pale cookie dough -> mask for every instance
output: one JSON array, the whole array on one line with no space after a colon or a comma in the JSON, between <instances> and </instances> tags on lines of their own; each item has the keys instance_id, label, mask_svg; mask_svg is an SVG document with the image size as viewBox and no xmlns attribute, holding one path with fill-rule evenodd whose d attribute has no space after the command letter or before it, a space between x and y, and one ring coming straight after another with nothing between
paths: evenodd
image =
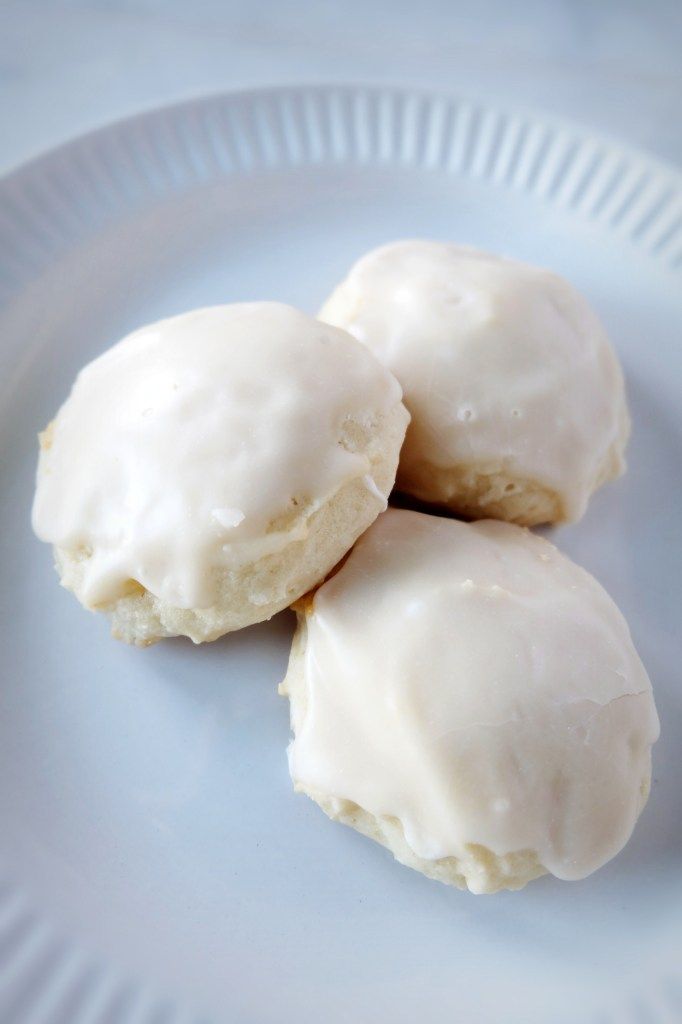
<instances>
[{"instance_id":1,"label":"pale cookie dough","mask_svg":"<svg viewBox=\"0 0 682 1024\"><path fill-rule=\"evenodd\" d=\"M199 309L139 329L81 370L70 395L42 437L32 524L39 538L52 544L61 581L86 607L110 614L114 636L144 645L166 636L185 635L198 643L273 616L322 579L386 505L409 416L401 402L401 390L393 375L349 335L280 303L249 303Z\"/></svg>"},{"instance_id":2,"label":"pale cookie dough","mask_svg":"<svg viewBox=\"0 0 682 1024\"><path fill-rule=\"evenodd\" d=\"M430 241L404 241L378 248L360 259L324 305L319 318L347 330L368 346L399 378L412 419L401 455L397 483L402 491L470 518L495 517L527 525L579 520L594 489L624 472L624 453L629 427L622 371L604 330L584 298L564 280L549 271L460 246Z\"/></svg>"},{"instance_id":3,"label":"pale cookie dough","mask_svg":"<svg viewBox=\"0 0 682 1024\"><path fill-rule=\"evenodd\" d=\"M546 871L565 880L582 879L616 855L628 840L649 793L652 746L660 731L649 679L633 645L626 622L601 585L544 539L518 526L489 520L471 524L391 508L364 534L338 572L298 606L299 624L282 690L290 698L293 739L288 753L294 787L312 797L329 816L350 825L389 848L399 861L435 879L480 893L519 888Z\"/></svg>"}]
</instances>

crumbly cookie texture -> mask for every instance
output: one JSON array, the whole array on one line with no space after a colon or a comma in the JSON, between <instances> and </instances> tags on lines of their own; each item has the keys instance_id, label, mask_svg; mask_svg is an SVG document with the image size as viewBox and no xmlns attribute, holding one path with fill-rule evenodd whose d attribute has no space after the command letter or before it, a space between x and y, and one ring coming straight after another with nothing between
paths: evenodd
<instances>
[{"instance_id":1,"label":"crumbly cookie texture","mask_svg":"<svg viewBox=\"0 0 682 1024\"><path fill-rule=\"evenodd\" d=\"M635 650L624 618L598 583L545 540L515 525L492 521L468 524L391 508L363 535L339 570L313 593L295 605L299 622L281 692L289 697L293 735L288 758L295 789L312 797L330 817L351 826L390 849L397 860L437 880L479 893L519 888L546 872L567 880L583 878L612 858L626 843L648 796L651 774L651 749L659 728L650 682Z\"/></svg>"},{"instance_id":2,"label":"crumbly cookie texture","mask_svg":"<svg viewBox=\"0 0 682 1024\"><path fill-rule=\"evenodd\" d=\"M320 318L347 330L373 350L400 380L412 418L401 455L397 483L403 492L471 518L498 518L526 525L575 521L581 517L594 490L623 473L629 422L622 371L602 326L584 298L569 283L549 271L468 248L444 243L412 240L382 246L360 259L322 307Z\"/></svg>"},{"instance_id":3,"label":"crumbly cookie texture","mask_svg":"<svg viewBox=\"0 0 682 1024\"><path fill-rule=\"evenodd\" d=\"M59 579L88 608L109 614L115 637L143 646L179 634L201 643L272 616L322 579L386 505L409 417L401 401L401 389L389 371L349 335L279 303L252 303L198 310L140 329L82 370L66 403L42 436L33 521L38 536L53 544Z\"/></svg>"}]
</instances>

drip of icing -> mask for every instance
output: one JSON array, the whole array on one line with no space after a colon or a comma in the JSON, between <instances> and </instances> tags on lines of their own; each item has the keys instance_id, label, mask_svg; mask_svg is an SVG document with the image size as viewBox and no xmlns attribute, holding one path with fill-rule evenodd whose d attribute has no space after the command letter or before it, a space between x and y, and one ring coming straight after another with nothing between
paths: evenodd
<instances>
[{"instance_id":1,"label":"drip of icing","mask_svg":"<svg viewBox=\"0 0 682 1024\"><path fill-rule=\"evenodd\" d=\"M381 492L371 474L365 474L363 481L366 487L377 499L380 503L382 511L386 509L388 504L387 496Z\"/></svg>"},{"instance_id":2,"label":"drip of icing","mask_svg":"<svg viewBox=\"0 0 682 1024\"><path fill-rule=\"evenodd\" d=\"M212 515L219 525L227 529L231 529L238 526L244 521L245 517L244 513L240 509L224 508L212 509Z\"/></svg>"}]
</instances>

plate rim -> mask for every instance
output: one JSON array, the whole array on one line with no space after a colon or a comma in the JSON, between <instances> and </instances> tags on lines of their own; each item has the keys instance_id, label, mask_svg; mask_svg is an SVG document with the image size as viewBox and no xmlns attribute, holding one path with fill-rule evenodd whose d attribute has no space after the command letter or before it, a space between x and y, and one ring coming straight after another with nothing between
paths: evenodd
<instances>
[{"instance_id":1,"label":"plate rim","mask_svg":"<svg viewBox=\"0 0 682 1024\"><path fill-rule=\"evenodd\" d=\"M400 85L396 82L383 83L359 80L319 82L303 80L295 83L250 86L202 91L180 99L151 105L133 113L106 119L103 123L67 137L57 144L40 149L35 153L8 166L0 175L0 191L20 175L38 169L40 165L86 143L90 143L112 131L143 124L147 120L175 111L189 112L207 103L235 100L257 100L265 97L310 94L322 96L330 93L375 95L386 94L396 97L416 96L420 99L440 100L461 103L509 117L516 117L551 127L558 131L570 132L584 140L590 139L634 161L645 163L662 175L669 176L682 191L682 166L608 131L604 131L580 120L548 112L532 105L501 102L471 93L439 87Z\"/></svg>"}]
</instances>

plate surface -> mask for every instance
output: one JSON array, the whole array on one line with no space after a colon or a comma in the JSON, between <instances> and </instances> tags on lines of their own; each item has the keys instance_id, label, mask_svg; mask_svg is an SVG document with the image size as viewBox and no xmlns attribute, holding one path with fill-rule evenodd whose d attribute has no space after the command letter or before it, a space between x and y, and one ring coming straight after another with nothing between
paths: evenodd
<instances>
[{"instance_id":1,"label":"plate surface","mask_svg":"<svg viewBox=\"0 0 682 1024\"><path fill-rule=\"evenodd\" d=\"M0 446L1 684L0 691L0 1020L5 1024L179 1024L191 1022L436 1022L558 1024L682 1021L682 688L680 666L682 379L682 177L656 162L562 124L445 97L355 87L263 92L212 98L146 115L87 136L19 170L0 183ZM29 526L37 431L53 416L78 368L131 328L193 306L237 300L281 299L314 311L354 258L380 242L412 236L454 239L553 267L585 291L604 319L626 367L633 417L628 475L597 494L583 522L556 534L559 545L598 577L623 609L653 681L662 722L650 802L629 846L615 861L581 884L541 879L520 893L478 898L443 887L399 866L379 847L326 819L313 803L292 794L287 771L288 708L275 689L285 669L292 624L290 613L202 648L174 640L142 652L111 641L105 620L87 614L56 582L48 549L33 538Z\"/></svg>"}]
</instances>

